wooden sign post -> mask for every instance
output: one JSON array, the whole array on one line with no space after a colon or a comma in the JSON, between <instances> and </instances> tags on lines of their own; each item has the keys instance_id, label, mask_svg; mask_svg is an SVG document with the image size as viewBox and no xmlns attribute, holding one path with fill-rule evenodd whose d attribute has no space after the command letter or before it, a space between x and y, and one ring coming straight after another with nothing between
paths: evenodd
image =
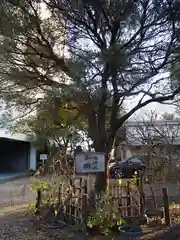
<instances>
[{"instance_id":1,"label":"wooden sign post","mask_svg":"<svg viewBox=\"0 0 180 240\"><path fill-rule=\"evenodd\" d=\"M94 181L96 173L105 171L105 155L104 153L94 152L80 152L76 154L75 155L75 172L77 176L82 176L87 179L87 192L90 193L94 188Z\"/></svg>"},{"instance_id":2,"label":"wooden sign post","mask_svg":"<svg viewBox=\"0 0 180 240\"><path fill-rule=\"evenodd\" d=\"M47 160L47 154L40 154L40 160L44 161Z\"/></svg>"},{"instance_id":3,"label":"wooden sign post","mask_svg":"<svg viewBox=\"0 0 180 240\"><path fill-rule=\"evenodd\" d=\"M82 153L77 153L75 156L75 168L76 174L87 174L91 173L104 172L105 170L105 155L104 153L92 152L80 152Z\"/></svg>"}]
</instances>

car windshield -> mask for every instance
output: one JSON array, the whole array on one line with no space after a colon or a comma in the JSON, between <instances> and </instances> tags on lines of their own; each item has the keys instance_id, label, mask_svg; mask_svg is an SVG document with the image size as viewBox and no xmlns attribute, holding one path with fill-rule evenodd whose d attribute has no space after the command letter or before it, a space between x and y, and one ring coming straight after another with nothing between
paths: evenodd
<instances>
[{"instance_id":1,"label":"car windshield","mask_svg":"<svg viewBox=\"0 0 180 240\"><path fill-rule=\"evenodd\" d=\"M129 163L127 162L132 163L141 163L142 165L142 161L136 157L133 157L129 158L125 160L121 161L121 163Z\"/></svg>"},{"instance_id":2,"label":"car windshield","mask_svg":"<svg viewBox=\"0 0 180 240\"><path fill-rule=\"evenodd\" d=\"M130 161L134 163L138 163L136 162L140 163L142 163L140 162L142 161L137 158L131 158L127 160Z\"/></svg>"}]
</instances>

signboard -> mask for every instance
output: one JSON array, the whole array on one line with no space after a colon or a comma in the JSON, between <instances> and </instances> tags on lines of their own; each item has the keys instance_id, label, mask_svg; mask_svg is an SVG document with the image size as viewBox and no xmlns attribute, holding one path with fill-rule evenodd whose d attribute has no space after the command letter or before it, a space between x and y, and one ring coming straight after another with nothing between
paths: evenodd
<instances>
[{"instance_id":1,"label":"signboard","mask_svg":"<svg viewBox=\"0 0 180 240\"><path fill-rule=\"evenodd\" d=\"M44 161L47 160L47 154L40 154L40 160Z\"/></svg>"},{"instance_id":2,"label":"signboard","mask_svg":"<svg viewBox=\"0 0 180 240\"><path fill-rule=\"evenodd\" d=\"M87 153L82 152L81 153L77 153L75 156L75 169L77 174L93 173L100 172L104 172L105 170L105 155L104 153L90 152L85 152Z\"/></svg>"}]
</instances>

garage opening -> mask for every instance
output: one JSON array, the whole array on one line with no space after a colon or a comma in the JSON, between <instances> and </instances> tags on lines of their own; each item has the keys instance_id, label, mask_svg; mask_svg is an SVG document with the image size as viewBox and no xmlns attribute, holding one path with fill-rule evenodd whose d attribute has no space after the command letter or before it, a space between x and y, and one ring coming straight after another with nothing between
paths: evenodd
<instances>
[{"instance_id":1,"label":"garage opening","mask_svg":"<svg viewBox=\"0 0 180 240\"><path fill-rule=\"evenodd\" d=\"M19 173L23 173L27 171L29 167L29 158L30 144L27 142L26 142L15 140L4 138L0 138L0 175L7 174Z\"/></svg>"}]
</instances>

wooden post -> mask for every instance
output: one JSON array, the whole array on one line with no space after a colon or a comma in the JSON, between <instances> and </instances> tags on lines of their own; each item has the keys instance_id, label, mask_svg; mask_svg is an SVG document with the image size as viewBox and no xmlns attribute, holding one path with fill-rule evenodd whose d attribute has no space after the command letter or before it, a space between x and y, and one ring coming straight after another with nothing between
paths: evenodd
<instances>
[{"instance_id":1,"label":"wooden post","mask_svg":"<svg viewBox=\"0 0 180 240\"><path fill-rule=\"evenodd\" d=\"M64 212L63 197L62 188L62 184L59 185L58 194L58 203L59 207L58 205L57 215L59 218L60 216L63 221L64 216Z\"/></svg>"},{"instance_id":2,"label":"wooden post","mask_svg":"<svg viewBox=\"0 0 180 240\"><path fill-rule=\"evenodd\" d=\"M88 185L87 187L88 183L87 179L84 179L84 194L87 194L88 190Z\"/></svg>"},{"instance_id":3,"label":"wooden post","mask_svg":"<svg viewBox=\"0 0 180 240\"><path fill-rule=\"evenodd\" d=\"M130 183L131 182L127 181L127 214L129 218L131 215L131 202L130 189Z\"/></svg>"},{"instance_id":4,"label":"wooden post","mask_svg":"<svg viewBox=\"0 0 180 240\"><path fill-rule=\"evenodd\" d=\"M58 191L58 204L62 204L62 185L60 183Z\"/></svg>"},{"instance_id":5,"label":"wooden post","mask_svg":"<svg viewBox=\"0 0 180 240\"><path fill-rule=\"evenodd\" d=\"M140 172L139 177L139 184L138 189L139 187L140 201L140 212L141 218L144 214L145 206L145 199L143 186L144 180L144 173L142 172Z\"/></svg>"},{"instance_id":6,"label":"wooden post","mask_svg":"<svg viewBox=\"0 0 180 240\"><path fill-rule=\"evenodd\" d=\"M87 208L88 210L88 195L87 194L83 194L82 197L82 219L85 226L86 228L87 223L88 213Z\"/></svg>"},{"instance_id":7,"label":"wooden post","mask_svg":"<svg viewBox=\"0 0 180 240\"><path fill-rule=\"evenodd\" d=\"M168 197L167 188L163 188L162 191L163 195L163 199L164 211L165 223L166 225L170 225L170 219L169 208L169 204Z\"/></svg>"},{"instance_id":8,"label":"wooden post","mask_svg":"<svg viewBox=\"0 0 180 240\"><path fill-rule=\"evenodd\" d=\"M83 181L82 176L79 181L79 183L80 195L82 192L82 183Z\"/></svg>"},{"instance_id":9,"label":"wooden post","mask_svg":"<svg viewBox=\"0 0 180 240\"><path fill-rule=\"evenodd\" d=\"M35 214L41 213L40 212L41 198L41 191L39 188L37 191L37 195L35 207Z\"/></svg>"}]
</instances>

